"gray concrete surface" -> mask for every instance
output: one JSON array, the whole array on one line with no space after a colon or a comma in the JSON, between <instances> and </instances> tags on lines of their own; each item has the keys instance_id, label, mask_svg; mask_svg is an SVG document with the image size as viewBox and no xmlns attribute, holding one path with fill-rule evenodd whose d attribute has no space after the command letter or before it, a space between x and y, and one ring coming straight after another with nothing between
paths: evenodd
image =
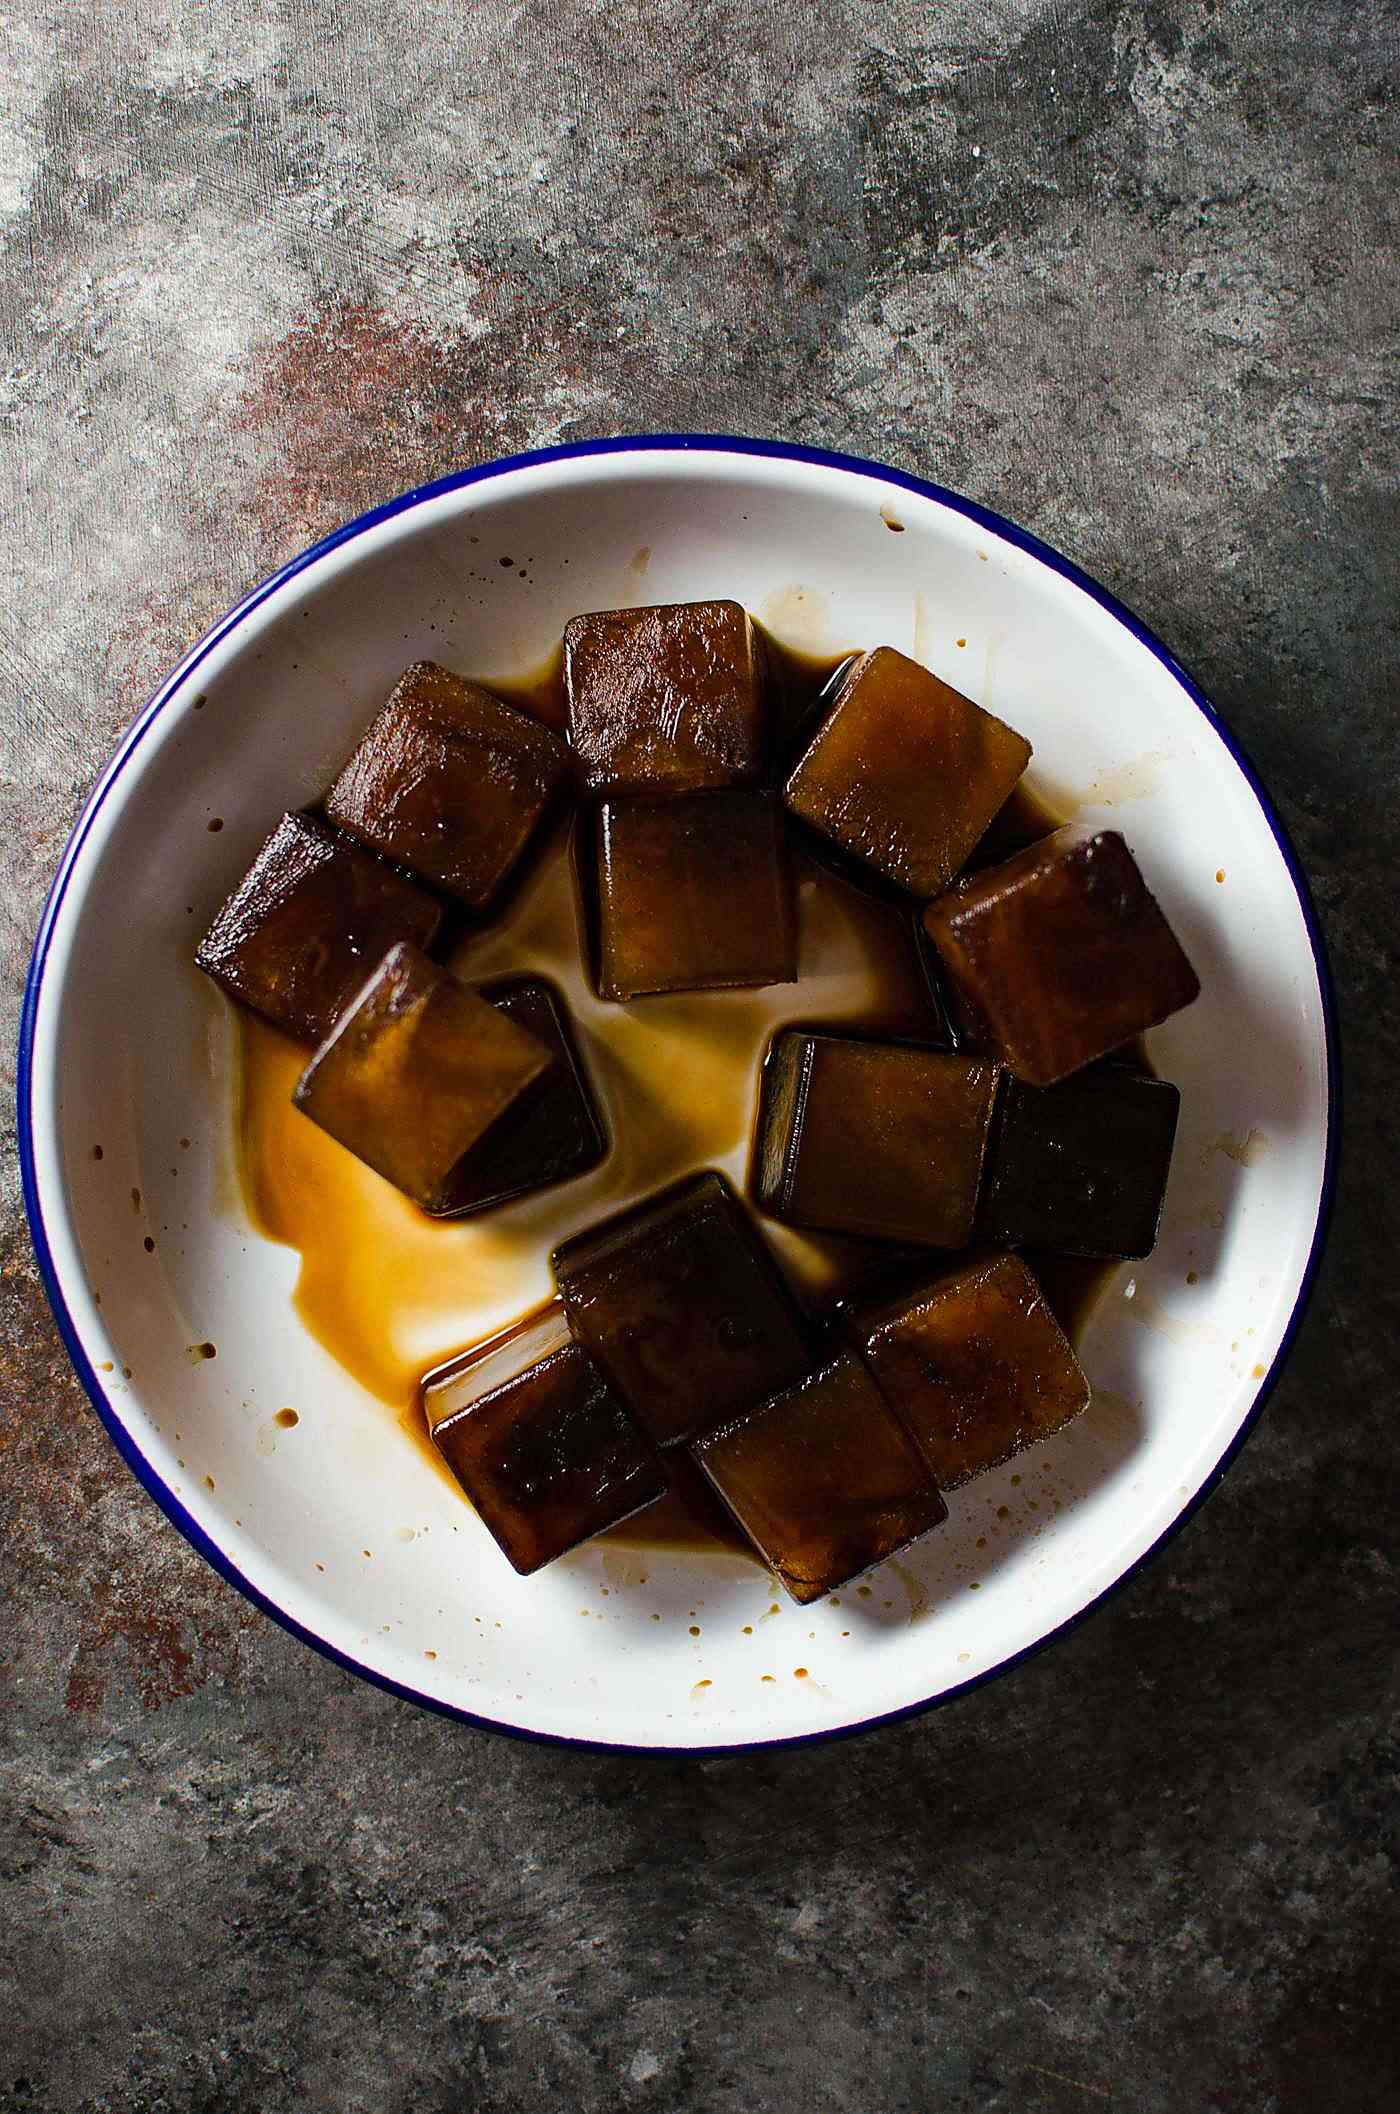
<instances>
[{"instance_id":1,"label":"gray concrete surface","mask_svg":"<svg viewBox=\"0 0 1400 2114\"><path fill-rule=\"evenodd\" d=\"M471 1735L369 1692L288 1640L207 1573L120 1467L65 1366L30 1259L7 1138L0 1405L0 2109L111 2114L656 2108L761 2114L1070 2114L1391 2114L1400 2102L1396 1904L1397 912L1397 16L1393 0L611 0L13 1L0 20L5 593L0 600L4 996L11 1020L44 887L88 782L152 682L237 592L320 531L409 482L509 448L613 431L698 427L804 437L928 472L1030 523L1110 582L1179 649L1258 760L1303 851L1332 946L1347 1034L1350 1147L1333 1242L1310 1319L1263 1426L1219 1495L1146 1575L1053 1653L947 1711L849 1745L708 1764L591 1758Z\"/></svg>"}]
</instances>

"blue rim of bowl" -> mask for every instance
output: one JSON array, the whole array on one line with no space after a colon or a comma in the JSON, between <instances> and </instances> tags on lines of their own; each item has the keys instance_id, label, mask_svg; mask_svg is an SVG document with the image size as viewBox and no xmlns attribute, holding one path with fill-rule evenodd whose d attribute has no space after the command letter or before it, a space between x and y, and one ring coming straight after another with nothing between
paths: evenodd
<instances>
[{"instance_id":1,"label":"blue rim of bowl","mask_svg":"<svg viewBox=\"0 0 1400 2114\"><path fill-rule=\"evenodd\" d=\"M793 443L716 434L627 436L522 452L428 482L363 513L305 550L252 590L210 629L154 694L113 753L72 831L45 901L26 980L18 1045L17 1128L24 1204L44 1287L70 1361L114 1445L143 1486L198 1553L263 1613L322 1656L387 1693L477 1729L543 1744L609 1753L698 1758L797 1747L855 1736L942 1707L1011 1671L1062 1638L1119 1593L1182 1529L1218 1486L1256 1424L1284 1366L1306 1310L1324 1246L1335 1193L1340 1121L1340 1074L1335 998L1326 949L1306 876L1286 830L1247 755L1174 655L1132 611L1070 560L1004 516L937 483L861 457ZM934 501L1029 555L1078 588L1118 623L1169 672L1221 740L1257 800L1295 889L1314 959L1324 1024L1327 1110L1323 1176L1309 1253L1279 1346L1239 1429L1204 1481L1158 1538L1095 1598L1033 1643L950 1689L848 1725L781 1737L695 1746L621 1742L540 1731L473 1713L368 1667L309 1629L251 1582L205 1532L142 1454L108 1397L79 1339L56 1269L39 1202L34 1150L32 1069L35 1025L49 945L75 863L107 797L150 727L221 641L274 593L325 555L390 519L445 494L530 468L567 460L662 451L776 459L846 472Z\"/></svg>"}]
</instances>

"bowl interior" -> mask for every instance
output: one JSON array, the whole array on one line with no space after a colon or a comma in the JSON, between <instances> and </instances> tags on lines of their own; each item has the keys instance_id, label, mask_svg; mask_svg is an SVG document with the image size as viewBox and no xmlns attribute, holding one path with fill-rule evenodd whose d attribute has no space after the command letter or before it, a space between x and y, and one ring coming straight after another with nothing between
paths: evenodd
<instances>
[{"instance_id":1,"label":"bowl interior","mask_svg":"<svg viewBox=\"0 0 1400 2114\"><path fill-rule=\"evenodd\" d=\"M770 1740L835 1730L946 1694L1036 1643L1106 1590L1189 1505L1239 1431L1283 1341L1309 1260L1324 1187L1328 1097L1325 1009L1305 916L1267 817L1220 735L1163 659L1079 585L1015 541L935 496L816 461L657 449L529 464L427 499L343 542L257 602L180 679L102 787L62 886L34 1001L30 1094L34 1199L79 1361L172 1507L274 1608L356 1664L421 1696L512 1727L591 1740L675 1747ZM189 961L193 943L281 810L314 799L403 664L424 655L478 676L520 677L538 664L577 609L717 595L741 599L790 642L819 652L887 641L915 655L1031 737L1036 781L1064 811L1123 829L1202 977L1202 1000L1149 1038L1155 1066L1183 1088L1183 1113L1161 1243L1150 1261L1120 1270L1083 1341L1094 1406L1068 1431L956 1495L948 1527L832 1604L798 1611L757 1567L719 1556L656 1556L599 1543L522 1582L384 1409L316 1344L293 1312L298 1256L253 1231L235 1177L230 1016Z\"/></svg>"}]
</instances>

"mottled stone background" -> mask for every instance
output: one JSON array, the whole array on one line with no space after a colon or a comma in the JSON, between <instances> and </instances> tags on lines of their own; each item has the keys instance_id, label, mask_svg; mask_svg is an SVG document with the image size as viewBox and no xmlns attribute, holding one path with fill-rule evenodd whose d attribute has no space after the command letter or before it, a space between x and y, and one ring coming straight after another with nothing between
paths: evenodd
<instances>
[{"instance_id":1,"label":"mottled stone background","mask_svg":"<svg viewBox=\"0 0 1400 2114\"><path fill-rule=\"evenodd\" d=\"M693 427L803 437L926 471L1030 523L1136 604L1200 676L1261 766L1303 851L1333 950L1347 1041L1350 1148L1334 1236L1309 1323L1263 1425L1218 1497L1146 1575L1053 1653L941 1714L848 1745L699 1764L592 1758L472 1735L370 1692L285 1638L204 1569L119 1465L67 1370L38 1287L7 1157L0 1449L0 2108L96 2111L598 2111L1297 2114L1400 2107L1396 1893L1397 925L1397 11L1386 0L390 0L13 0L0 22L5 593L0 601L4 996L11 1018L46 880L96 767L164 668L246 585L338 520L412 482L507 449L602 433Z\"/></svg>"}]
</instances>

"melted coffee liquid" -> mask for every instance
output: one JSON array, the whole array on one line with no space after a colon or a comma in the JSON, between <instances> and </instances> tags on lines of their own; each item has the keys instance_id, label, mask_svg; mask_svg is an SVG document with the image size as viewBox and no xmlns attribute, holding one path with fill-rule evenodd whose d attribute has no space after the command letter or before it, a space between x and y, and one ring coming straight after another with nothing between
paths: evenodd
<instances>
[{"instance_id":1,"label":"melted coffee liquid","mask_svg":"<svg viewBox=\"0 0 1400 2114\"><path fill-rule=\"evenodd\" d=\"M239 1156L247 1209L260 1232L298 1251L301 1266L293 1300L303 1323L344 1368L387 1405L434 1469L460 1494L427 1434L418 1391L423 1372L505 1330L554 1295L548 1255L561 1240L686 1173L716 1165L740 1188L745 1181L762 1055L773 1032L788 1021L825 1022L922 1038L936 1031L908 908L854 886L811 852L796 848L801 982L791 986L646 999L627 1006L601 1003L585 982L569 823L548 833L491 925L462 935L450 964L468 982L521 971L548 976L564 993L611 1140L609 1155L591 1175L475 1218L446 1223L430 1219L292 1106L291 1091L306 1061L306 1051L240 1008ZM697 1470L679 1477L675 1492L609 1537L639 1547L747 1549ZM802 1233L764 1220L762 1229L813 1308L822 1311L879 1265L875 1244ZM767 642L787 725L809 720L825 687L850 656L815 660ZM1045 1292L1068 1330L1082 1326L1108 1271L1056 1257ZM562 662L558 654L526 682L488 685L551 725L563 725ZM1023 789L993 825L1001 858L1060 821Z\"/></svg>"}]
</instances>

